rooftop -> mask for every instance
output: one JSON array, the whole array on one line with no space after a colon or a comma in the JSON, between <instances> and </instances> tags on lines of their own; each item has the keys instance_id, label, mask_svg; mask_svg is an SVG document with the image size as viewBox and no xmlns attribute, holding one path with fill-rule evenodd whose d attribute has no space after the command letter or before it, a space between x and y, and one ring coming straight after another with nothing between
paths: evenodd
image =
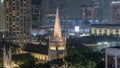
<instances>
[{"instance_id":1,"label":"rooftop","mask_svg":"<svg viewBox=\"0 0 120 68\"><path fill-rule=\"evenodd\" d=\"M112 47L109 48L115 48L120 49L120 46L116 46Z\"/></svg>"},{"instance_id":2,"label":"rooftop","mask_svg":"<svg viewBox=\"0 0 120 68\"><path fill-rule=\"evenodd\" d=\"M91 27L120 27L120 24L92 24Z\"/></svg>"},{"instance_id":3,"label":"rooftop","mask_svg":"<svg viewBox=\"0 0 120 68\"><path fill-rule=\"evenodd\" d=\"M37 45L29 43L30 44L26 44L23 49L25 51L31 52L34 53L43 54L48 55L48 46L46 45L40 45L42 44Z\"/></svg>"}]
</instances>

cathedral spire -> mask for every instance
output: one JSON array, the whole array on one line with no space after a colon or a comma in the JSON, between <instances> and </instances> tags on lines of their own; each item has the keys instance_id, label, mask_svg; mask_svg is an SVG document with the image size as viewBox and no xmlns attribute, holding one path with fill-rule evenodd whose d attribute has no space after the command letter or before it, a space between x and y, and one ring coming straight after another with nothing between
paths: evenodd
<instances>
[{"instance_id":1,"label":"cathedral spire","mask_svg":"<svg viewBox=\"0 0 120 68\"><path fill-rule=\"evenodd\" d=\"M57 6L56 15L54 28L54 37L62 38L60 37L62 37L61 32L60 22L59 15L58 7Z\"/></svg>"}]
</instances>

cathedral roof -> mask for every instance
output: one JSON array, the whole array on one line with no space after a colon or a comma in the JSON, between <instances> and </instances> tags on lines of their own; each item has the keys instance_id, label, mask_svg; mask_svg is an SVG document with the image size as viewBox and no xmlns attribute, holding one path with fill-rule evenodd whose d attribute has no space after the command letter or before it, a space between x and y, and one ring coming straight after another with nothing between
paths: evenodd
<instances>
[{"instance_id":1,"label":"cathedral roof","mask_svg":"<svg viewBox=\"0 0 120 68\"><path fill-rule=\"evenodd\" d=\"M40 45L30 44L26 44L23 49L25 51L32 52L33 53L44 54L48 55L48 46L46 45L42 45L38 44Z\"/></svg>"}]
</instances>

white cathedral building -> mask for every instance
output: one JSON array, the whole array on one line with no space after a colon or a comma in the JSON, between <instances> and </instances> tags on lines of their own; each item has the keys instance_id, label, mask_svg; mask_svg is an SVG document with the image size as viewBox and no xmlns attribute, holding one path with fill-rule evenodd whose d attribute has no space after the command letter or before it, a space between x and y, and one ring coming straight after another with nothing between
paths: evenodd
<instances>
[{"instance_id":1,"label":"white cathedral building","mask_svg":"<svg viewBox=\"0 0 120 68\"><path fill-rule=\"evenodd\" d=\"M30 53L36 58L37 58L41 60L47 60L48 61L56 59L65 57L67 55L66 44L66 36L67 35L63 34L62 35L61 28L60 24L59 11L57 7L56 14L55 22L54 29L54 33L51 35L49 35L49 45L47 46L39 45L35 45L31 44L25 45L25 46L22 52L25 53Z\"/></svg>"},{"instance_id":2,"label":"white cathedral building","mask_svg":"<svg viewBox=\"0 0 120 68\"><path fill-rule=\"evenodd\" d=\"M62 57L66 56L67 52L66 54L66 39L65 35L62 35L61 31L60 22L58 9L57 7L56 16L54 28L54 32L53 36L50 36L49 39L49 53L48 54L49 60L51 60L59 58L64 58Z\"/></svg>"}]
</instances>

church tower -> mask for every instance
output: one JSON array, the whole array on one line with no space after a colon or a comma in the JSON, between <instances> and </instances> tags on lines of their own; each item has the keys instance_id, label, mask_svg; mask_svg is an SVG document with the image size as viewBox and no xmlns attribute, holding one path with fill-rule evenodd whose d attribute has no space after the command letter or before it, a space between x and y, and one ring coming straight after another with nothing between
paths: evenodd
<instances>
[{"instance_id":1,"label":"church tower","mask_svg":"<svg viewBox=\"0 0 120 68\"><path fill-rule=\"evenodd\" d=\"M3 47L4 45L3 52L3 68L12 68L11 64L12 60L12 56L11 47L9 46L10 47L6 47L5 43L4 32L3 35Z\"/></svg>"},{"instance_id":2,"label":"church tower","mask_svg":"<svg viewBox=\"0 0 120 68\"><path fill-rule=\"evenodd\" d=\"M54 32L52 36L49 36L49 55L48 53L49 60L52 60L65 57L67 55L66 50L66 36L61 33L60 21L59 16L59 12L57 7L56 15L54 28Z\"/></svg>"},{"instance_id":3,"label":"church tower","mask_svg":"<svg viewBox=\"0 0 120 68\"><path fill-rule=\"evenodd\" d=\"M6 68L12 68L11 63L12 59L11 61L12 57L11 52L11 47L9 47L9 50L6 50L6 47L4 45L3 56L3 61L4 59L3 63L3 67Z\"/></svg>"}]
</instances>

